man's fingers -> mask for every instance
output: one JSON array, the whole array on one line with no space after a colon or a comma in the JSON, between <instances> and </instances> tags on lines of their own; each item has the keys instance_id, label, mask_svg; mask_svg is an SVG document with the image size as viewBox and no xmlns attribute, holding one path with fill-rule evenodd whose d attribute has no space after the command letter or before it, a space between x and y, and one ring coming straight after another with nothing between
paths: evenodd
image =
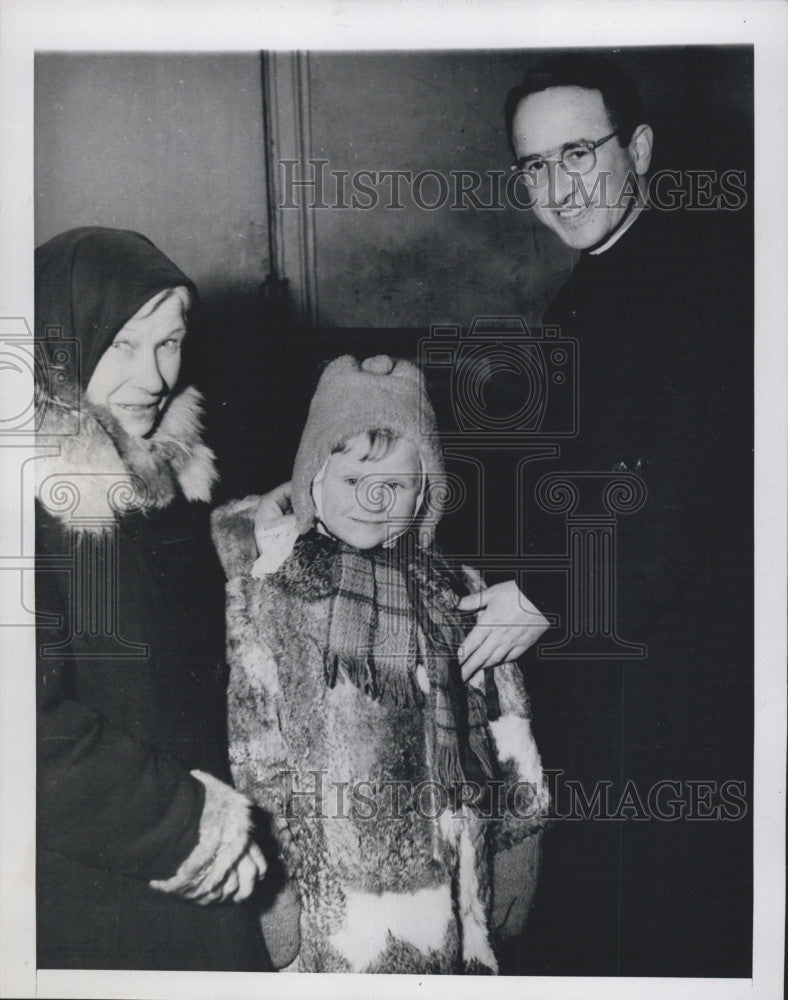
<instances>
[{"instance_id":1,"label":"man's fingers","mask_svg":"<svg viewBox=\"0 0 788 1000\"><path fill-rule=\"evenodd\" d=\"M289 481L278 486L265 495L264 499L276 504L279 509L280 514L286 514L291 508L291 483Z\"/></svg>"},{"instance_id":2,"label":"man's fingers","mask_svg":"<svg viewBox=\"0 0 788 1000\"><path fill-rule=\"evenodd\" d=\"M482 641L470 656L466 657L462 665L462 679L467 682L478 670L485 666L499 662L494 658L498 645L498 640L494 633L484 629L482 633Z\"/></svg>"},{"instance_id":3,"label":"man's fingers","mask_svg":"<svg viewBox=\"0 0 788 1000\"><path fill-rule=\"evenodd\" d=\"M527 650L530 644L521 643L514 646L507 652L505 654L504 658L501 662L513 661L519 659Z\"/></svg>"},{"instance_id":4,"label":"man's fingers","mask_svg":"<svg viewBox=\"0 0 788 1000\"><path fill-rule=\"evenodd\" d=\"M177 894L184 898L196 901L202 903L205 901L210 902L211 898L218 897L218 891L213 887L207 887L204 881L181 889ZM212 897L207 899L205 897Z\"/></svg>"},{"instance_id":5,"label":"man's fingers","mask_svg":"<svg viewBox=\"0 0 788 1000\"><path fill-rule=\"evenodd\" d=\"M457 608L464 612L472 612L481 610L487 603L487 590L484 589L478 592L469 594L458 601Z\"/></svg>"},{"instance_id":6,"label":"man's fingers","mask_svg":"<svg viewBox=\"0 0 788 1000\"><path fill-rule=\"evenodd\" d=\"M458 652L458 658L463 665L468 663L478 655L483 646L486 652L493 646L505 647L506 637L506 630L501 626L479 622L468 634L462 643Z\"/></svg>"},{"instance_id":7,"label":"man's fingers","mask_svg":"<svg viewBox=\"0 0 788 1000\"><path fill-rule=\"evenodd\" d=\"M466 663L470 658L474 656L478 649L488 637L490 633L489 628L483 627L476 625L466 636L458 650L458 657L461 663Z\"/></svg>"},{"instance_id":8,"label":"man's fingers","mask_svg":"<svg viewBox=\"0 0 788 1000\"><path fill-rule=\"evenodd\" d=\"M477 657L475 657L463 665L461 673L463 681L467 683L481 668L483 665L484 659Z\"/></svg>"}]
</instances>

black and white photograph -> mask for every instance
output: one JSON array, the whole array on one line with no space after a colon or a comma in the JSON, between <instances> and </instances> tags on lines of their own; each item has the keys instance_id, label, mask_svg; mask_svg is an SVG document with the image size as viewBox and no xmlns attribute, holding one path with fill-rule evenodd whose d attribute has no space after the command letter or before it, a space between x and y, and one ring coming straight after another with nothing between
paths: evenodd
<instances>
[{"instance_id":1,"label":"black and white photograph","mask_svg":"<svg viewBox=\"0 0 788 1000\"><path fill-rule=\"evenodd\" d=\"M2 603L3 719L3 996L377 996L475 994L483 975L493 996L782 996L785 898L785 196L762 182L788 155L776 51L787 20L777 5L692 3L683 29L671 4L598 5L612 16L600 28L589 4L425 4L391 4L121 4L34 3L41 21L6 0L2 119L2 354Z\"/></svg>"}]
</instances>

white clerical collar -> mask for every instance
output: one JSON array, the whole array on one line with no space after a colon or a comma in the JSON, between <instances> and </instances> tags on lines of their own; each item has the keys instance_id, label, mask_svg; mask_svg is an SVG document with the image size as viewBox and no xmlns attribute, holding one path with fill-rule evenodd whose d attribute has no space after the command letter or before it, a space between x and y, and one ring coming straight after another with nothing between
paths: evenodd
<instances>
[{"instance_id":1,"label":"white clerical collar","mask_svg":"<svg viewBox=\"0 0 788 1000\"><path fill-rule=\"evenodd\" d=\"M642 206L634 206L627 219L619 226L603 244L589 251L589 255L599 255L606 251L616 243L621 237L635 222L642 210Z\"/></svg>"}]
</instances>

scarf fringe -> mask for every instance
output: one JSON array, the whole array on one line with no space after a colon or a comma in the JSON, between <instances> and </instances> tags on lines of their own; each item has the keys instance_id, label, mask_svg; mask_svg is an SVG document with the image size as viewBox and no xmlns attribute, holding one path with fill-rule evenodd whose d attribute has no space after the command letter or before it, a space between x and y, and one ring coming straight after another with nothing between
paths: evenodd
<instances>
[{"instance_id":1,"label":"scarf fringe","mask_svg":"<svg viewBox=\"0 0 788 1000\"><path fill-rule=\"evenodd\" d=\"M485 775L491 779L497 777L496 768L490 750L490 743L486 726L481 721L469 725L468 741L471 751L475 756ZM484 718L486 699L476 688L466 688L468 701L469 715L479 720Z\"/></svg>"},{"instance_id":2,"label":"scarf fringe","mask_svg":"<svg viewBox=\"0 0 788 1000\"><path fill-rule=\"evenodd\" d=\"M407 670L393 669L379 671L379 690L381 703L397 708L419 708L423 706L424 698L418 686L413 667L409 664Z\"/></svg>"},{"instance_id":3,"label":"scarf fringe","mask_svg":"<svg viewBox=\"0 0 788 1000\"><path fill-rule=\"evenodd\" d=\"M363 659L340 653L332 653L329 649L324 659L326 684L331 688L335 687L340 671L362 692L375 700L379 699L379 694L373 665L369 659Z\"/></svg>"},{"instance_id":4,"label":"scarf fringe","mask_svg":"<svg viewBox=\"0 0 788 1000\"><path fill-rule=\"evenodd\" d=\"M434 721L434 777L447 791L470 780L485 783L496 776L489 743L484 695L465 686L456 654L465 633L442 558L413 547L406 538L393 552L363 551L336 542L332 562L332 599L329 613L324 662L326 684L335 686L340 670L365 695L395 709L419 707L425 701L415 676L418 663L424 664L430 684L429 704Z\"/></svg>"},{"instance_id":5,"label":"scarf fringe","mask_svg":"<svg viewBox=\"0 0 788 1000\"><path fill-rule=\"evenodd\" d=\"M485 731L480 727L470 730L469 737L469 746L487 777L491 779L496 778L496 770L490 752L489 742Z\"/></svg>"},{"instance_id":6,"label":"scarf fringe","mask_svg":"<svg viewBox=\"0 0 788 1000\"><path fill-rule=\"evenodd\" d=\"M438 781L448 792L452 787L464 784L466 780L460 755L459 746L456 742L452 745L441 743L436 744L434 763L435 771Z\"/></svg>"},{"instance_id":7,"label":"scarf fringe","mask_svg":"<svg viewBox=\"0 0 788 1000\"><path fill-rule=\"evenodd\" d=\"M327 686L333 688L336 684L340 669L351 683L366 695L386 706L397 709L421 708L424 703L424 696L419 688L413 669L409 666L407 670L382 668L369 658L364 659L340 653L335 653L328 650L324 658L324 675Z\"/></svg>"}]
</instances>

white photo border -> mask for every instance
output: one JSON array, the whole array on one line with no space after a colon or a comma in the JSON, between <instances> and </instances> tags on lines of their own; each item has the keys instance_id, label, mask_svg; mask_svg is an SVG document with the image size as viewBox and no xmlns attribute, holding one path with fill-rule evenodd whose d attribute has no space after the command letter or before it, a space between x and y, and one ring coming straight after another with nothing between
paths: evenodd
<instances>
[{"instance_id":1,"label":"white photo border","mask_svg":"<svg viewBox=\"0 0 788 1000\"><path fill-rule=\"evenodd\" d=\"M785 181L774 177L776 165L788 163L785 95L788 91L784 41L788 33L788 12L783 4L692 0L679 4L657 0L637 5L609 0L593 3L424 0L320 3L315 0L112 0L0 0L0 316L33 319L33 56L36 51L244 51L268 49L431 49L752 44L755 51L755 276L756 448L755 465L756 575L754 951L752 980L608 979L533 978L526 988L539 998L739 997L770 998L782 995L785 899L786 686L785 682L786 424L786 221L788 206ZM18 666L33 664L34 640L25 628L0 636L0 796L0 995L25 997L256 998L269 988L284 996L321 997L475 996L481 985L472 978L308 976L273 979L265 974L36 971L34 888L34 710L31 674ZM519 996L526 985L516 976L484 981L486 997ZM18 488L1 453L0 481L6 491ZM17 381L9 388L24 400L25 387Z\"/></svg>"}]
</instances>

